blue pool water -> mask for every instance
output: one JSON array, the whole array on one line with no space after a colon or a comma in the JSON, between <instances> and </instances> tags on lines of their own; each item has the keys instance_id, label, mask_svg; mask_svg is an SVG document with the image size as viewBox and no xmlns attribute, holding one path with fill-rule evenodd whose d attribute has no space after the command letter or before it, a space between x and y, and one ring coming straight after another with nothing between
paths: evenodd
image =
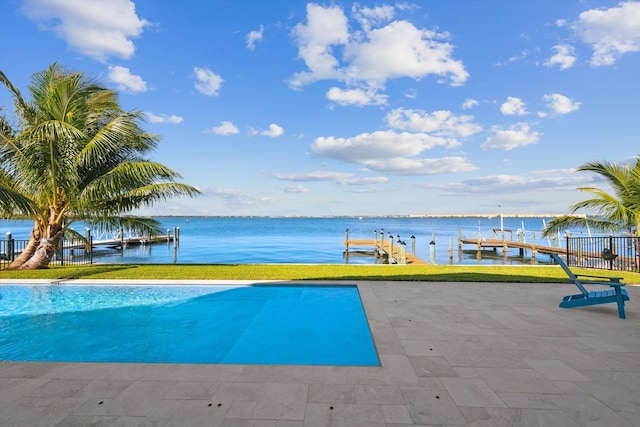
<instances>
[{"instance_id":1,"label":"blue pool water","mask_svg":"<svg viewBox=\"0 0 640 427\"><path fill-rule=\"evenodd\" d=\"M367 321L356 286L276 286L272 285L236 286L115 286L45 285L21 286L0 286L0 361L122 362L157 363L264 364L376 366L379 362Z\"/></svg>"}]
</instances>

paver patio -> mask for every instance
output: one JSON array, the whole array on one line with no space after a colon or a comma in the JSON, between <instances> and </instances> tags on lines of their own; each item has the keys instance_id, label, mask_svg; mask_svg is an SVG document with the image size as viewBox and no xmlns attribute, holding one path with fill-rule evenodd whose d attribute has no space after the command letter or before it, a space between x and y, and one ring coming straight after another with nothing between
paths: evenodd
<instances>
[{"instance_id":1,"label":"paver patio","mask_svg":"<svg viewBox=\"0 0 640 427\"><path fill-rule=\"evenodd\" d=\"M0 362L0 426L211 426L222 427L435 426L637 426L640 415L640 286L627 286L631 301L627 303L627 320L618 319L615 303L571 310L557 307L562 297L573 291L573 284L379 282L360 281L358 285L382 367L64 363Z\"/></svg>"}]
</instances>

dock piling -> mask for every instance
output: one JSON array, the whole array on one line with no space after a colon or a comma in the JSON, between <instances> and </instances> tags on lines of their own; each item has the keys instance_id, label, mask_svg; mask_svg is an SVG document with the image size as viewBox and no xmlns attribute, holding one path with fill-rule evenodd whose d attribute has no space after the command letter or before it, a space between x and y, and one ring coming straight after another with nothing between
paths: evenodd
<instances>
[{"instance_id":1,"label":"dock piling","mask_svg":"<svg viewBox=\"0 0 640 427\"><path fill-rule=\"evenodd\" d=\"M429 244L430 260L431 264L436 264L436 245L435 238L433 235L432 239Z\"/></svg>"},{"instance_id":2,"label":"dock piling","mask_svg":"<svg viewBox=\"0 0 640 427\"><path fill-rule=\"evenodd\" d=\"M401 238L399 233L395 238L391 232L387 232L387 236L384 235L384 229L380 229L378 235L378 230L373 230L373 240L353 240L349 234L345 234L346 239L345 242L345 260L353 253L370 254L383 264L427 264L416 256L413 248L411 255L407 254L406 243ZM358 251L355 247L370 247L373 251ZM416 240L412 235L412 243Z\"/></svg>"}]
</instances>

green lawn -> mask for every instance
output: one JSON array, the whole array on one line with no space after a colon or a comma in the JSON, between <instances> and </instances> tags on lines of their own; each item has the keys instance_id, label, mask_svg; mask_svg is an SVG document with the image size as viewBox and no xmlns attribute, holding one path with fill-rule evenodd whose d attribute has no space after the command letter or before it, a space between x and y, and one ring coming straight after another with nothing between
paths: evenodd
<instances>
[{"instance_id":1,"label":"green lawn","mask_svg":"<svg viewBox=\"0 0 640 427\"><path fill-rule=\"evenodd\" d=\"M474 266L452 265L427 265L413 266L385 265L269 264L215 265L163 265L93 264L95 265L54 267L33 271L0 271L0 279L147 279L170 280L352 280L436 281L495 282L531 282L536 283L567 282L566 276L559 266ZM574 269L576 273L594 274L621 277L626 284L640 284L640 273L599 270L588 270Z\"/></svg>"}]
</instances>

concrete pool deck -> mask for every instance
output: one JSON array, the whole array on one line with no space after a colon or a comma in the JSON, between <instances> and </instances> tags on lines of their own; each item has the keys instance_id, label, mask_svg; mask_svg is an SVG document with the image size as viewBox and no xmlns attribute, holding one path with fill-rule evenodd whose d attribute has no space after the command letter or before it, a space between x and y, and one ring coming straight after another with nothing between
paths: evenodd
<instances>
[{"instance_id":1,"label":"concrete pool deck","mask_svg":"<svg viewBox=\"0 0 640 427\"><path fill-rule=\"evenodd\" d=\"M218 426L222 427L413 426L636 426L640 415L640 286L626 286L631 299L626 306L627 320L618 319L615 303L578 309L558 308L562 296L576 292L573 284L471 283L357 281L382 367L290 366L262 365L204 365L0 362L0 426Z\"/></svg>"}]
</instances>

